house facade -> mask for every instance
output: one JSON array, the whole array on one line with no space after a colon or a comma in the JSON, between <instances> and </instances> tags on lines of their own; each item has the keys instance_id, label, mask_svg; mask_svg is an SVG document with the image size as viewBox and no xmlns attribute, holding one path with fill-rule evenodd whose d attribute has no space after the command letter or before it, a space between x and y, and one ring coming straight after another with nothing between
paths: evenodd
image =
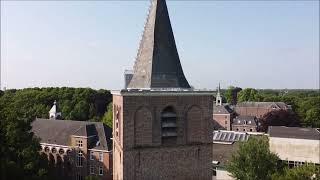
<instances>
[{"instance_id":1,"label":"house facade","mask_svg":"<svg viewBox=\"0 0 320 180\"><path fill-rule=\"evenodd\" d=\"M233 131L252 132L257 132L259 127L258 125L259 125L258 119L254 116L238 116L233 119L232 128Z\"/></svg>"},{"instance_id":2,"label":"house facade","mask_svg":"<svg viewBox=\"0 0 320 180\"><path fill-rule=\"evenodd\" d=\"M112 154L111 129L99 122L90 122L65 120L43 119L36 119L32 124L32 132L40 139L41 151L40 150L41 155L47 157L52 167L54 167L53 172L54 172L53 176L57 179L61 179L84 180L84 178L90 175L95 176L99 179L112 179Z\"/></svg>"}]
</instances>

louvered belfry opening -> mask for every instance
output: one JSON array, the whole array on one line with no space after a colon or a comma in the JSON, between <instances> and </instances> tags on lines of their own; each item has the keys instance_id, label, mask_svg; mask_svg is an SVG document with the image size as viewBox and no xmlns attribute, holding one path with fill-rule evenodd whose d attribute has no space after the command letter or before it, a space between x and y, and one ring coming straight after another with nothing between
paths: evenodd
<instances>
[{"instance_id":1,"label":"louvered belfry opening","mask_svg":"<svg viewBox=\"0 0 320 180\"><path fill-rule=\"evenodd\" d=\"M161 116L162 143L164 145L176 144L177 140L177 117L176 112L173 107L169 106L162 111Z\"/></svg>"}]
</instances>

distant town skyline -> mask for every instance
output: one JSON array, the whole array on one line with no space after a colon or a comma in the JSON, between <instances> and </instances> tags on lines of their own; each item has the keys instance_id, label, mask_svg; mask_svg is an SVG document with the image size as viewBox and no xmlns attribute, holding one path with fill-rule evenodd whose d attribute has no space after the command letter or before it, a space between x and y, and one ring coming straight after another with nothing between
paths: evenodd
<instances>
[{"instance_id":1,"label":"distant town skyline","mask_svg":"<svg viewBox=\"0 0 320 180\"><path fill-rule=\"evenodd\" d=\"M168 5L171 21L180 58L185 75L190 84L196 88L215 89L221 83L222 88L226 88L231 85L242 87L282 89L319 89L319 1L253 1L168 1ZM132 69L137 52L150 1L46 1L42 2L36 1L29 2L19 1L1 1L1 74L2 86L9 88L15 88L63 86L72 87L90 87L96 89L120 89L124 81L123 73L125 69Z\"/></svg>"}]
</instances>

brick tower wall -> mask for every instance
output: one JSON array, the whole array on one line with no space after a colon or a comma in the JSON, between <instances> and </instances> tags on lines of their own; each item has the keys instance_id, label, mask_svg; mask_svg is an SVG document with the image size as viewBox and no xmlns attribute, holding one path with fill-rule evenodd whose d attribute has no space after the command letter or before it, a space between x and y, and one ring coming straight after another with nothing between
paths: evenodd
<instances>
[{"instance_id":1,"label":"brick tower wall","mask_svg":"<svg viewBox=\"0 0 320 180\"><path fill-rule=\"evenodd\" d=\"M212 106L213 98L209 95L189 95L176 93L175 95L167 94L156 96L147 95L135 96L129 96L113 95L113 103L114 113L118 111L118 115L114 115L114 162L113 172L114 179L210 179L212 176L211 172L212 150L212 132L213 128L212 115ZM163 144L161 136L162 132L161 125L161 114L166 107L173 107L177 116L176 125L177 123L177 138L175 144L167 145ZM118 130L115 125L116 117L118 120ZM119 136L115 137L116 132Z\"/></svg>"}]
</instances>

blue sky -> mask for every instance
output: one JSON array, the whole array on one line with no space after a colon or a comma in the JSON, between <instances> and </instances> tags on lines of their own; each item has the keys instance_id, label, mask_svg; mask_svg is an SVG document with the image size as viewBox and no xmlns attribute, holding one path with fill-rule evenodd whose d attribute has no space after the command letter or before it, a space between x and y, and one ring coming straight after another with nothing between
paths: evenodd
<instances>
[{"instance_id":1,"label":"blue sky","mask_svg":"<svg viewBox=\"0 0 320 180\"><path fill-rule=\"evenodd\" d=\"M243 87L266 88L319 88L319 1L313 1L172 1L168 0L168 7L179 53L184 72L190 84L198 88L214 89L220 81L223 88L231 85ZM34 1L1 1L1 41L2 83L9 88L60 86L85 87L111 89L119 89L123 87L123 71L133 66L147 13L150 1L46 1L42 2Z\"/></svg>"}]
</instances>

